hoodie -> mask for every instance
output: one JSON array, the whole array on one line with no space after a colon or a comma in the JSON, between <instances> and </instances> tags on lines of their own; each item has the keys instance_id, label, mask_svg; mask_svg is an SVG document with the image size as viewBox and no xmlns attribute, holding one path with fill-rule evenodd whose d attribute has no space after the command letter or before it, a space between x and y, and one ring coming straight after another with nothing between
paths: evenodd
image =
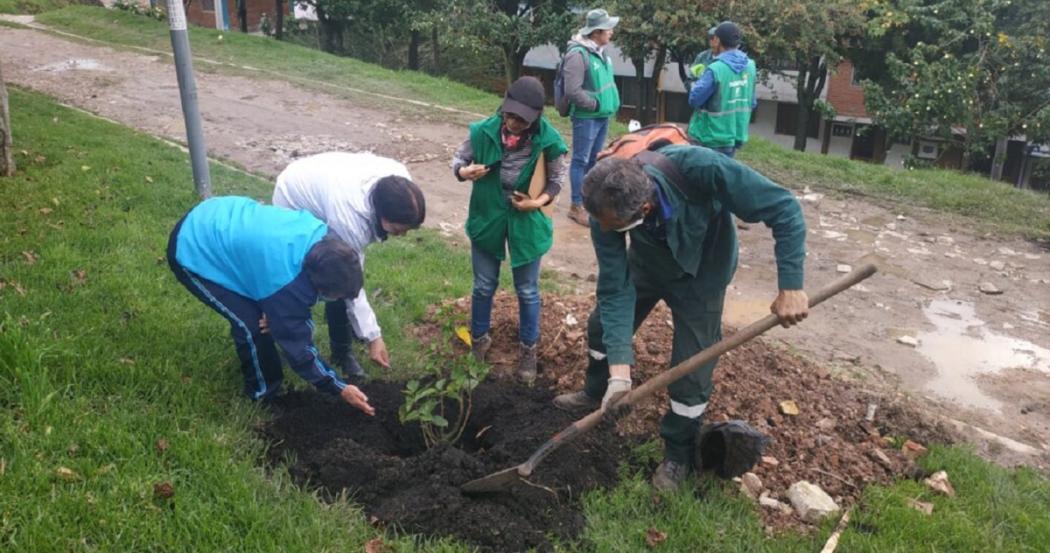
<instances>
[{"instance_id":1,"label":"hoodie","mask_svg":"<svg viewBox=\"0 0 1050 553\"><path fill-rule=\"evenodd\" d=\"M695 83L689 95L689 104L694 109L700 109L711 99L719 84L715 81L713 72L707 67L700 78ZM749 60L748 56L738 49L732 49L724 52L714 58L727 64L733 72L739 74L747 67ZM753 110L757 105L757 99L753 96L751 104Z\"/></svg>"},{"instance_id":2,"label":"hoodie","mask_svg":"<svg viewBox=\"0 0 1050 553\"><path fill-rule=\"evenodd\" d=\"M591 83L587 78L587 70L589 63L587 56L575 54L566 57L563 63L563 73L565 93L570 103L587 111L596 111L599 107L591 89ZM593 41L577 33L572 38L567 45L566 52L577 46L584 48L588 51L603 56L603 50Z\"/></svg>"}]
</instances>

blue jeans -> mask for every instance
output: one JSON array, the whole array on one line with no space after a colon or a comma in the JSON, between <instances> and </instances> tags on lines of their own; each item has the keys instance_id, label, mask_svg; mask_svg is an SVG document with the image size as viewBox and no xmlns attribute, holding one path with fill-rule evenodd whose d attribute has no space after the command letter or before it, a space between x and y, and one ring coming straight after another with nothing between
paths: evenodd
<instances>
[{"instance_id":1,"label":"blue jeans","mask_svg":"<svg viewBox=\"0 0 1050 553\"><path fill-rule=\"evenodd\" d=\"M603 149L609 122L608 118L594 119L588 119L572 118L573 131L572 142L572 156L570 170L571 194L571 200L573 204L581 204L583 200L582 191L583 181L586 174L595 164L597 154Z\"/></svg>"},{"instance_id":2,"label":"blue jeans","mask_svg":"<svg viewBox=\"0 0 1050 553\"><path fill-rule=\"evenodd\" d=\"M499 284L500 260L472 245L472 264L474 276L474 284L472 298L472 308L471 333L473 338L478 338L488 333L491 325L491 313L494 294ZM519 302L519 338L521 343L530 346L538 342L540 334L539 322L541 302L538 287L540 258L531 263L512 269L514 284Z\"/></svg>"},{"instance_id":3,"label":"blue jeans","mask_svg":"<svg viewBox=\"0 0 1050 553\"><path fill-rule=\"evenodd\" d=\"M714 151L722 154L727 156L731 158L735 158L735 154L738 149L737 147L726 147L722 148L709 148Z\"/></svg>"}]
</instances>

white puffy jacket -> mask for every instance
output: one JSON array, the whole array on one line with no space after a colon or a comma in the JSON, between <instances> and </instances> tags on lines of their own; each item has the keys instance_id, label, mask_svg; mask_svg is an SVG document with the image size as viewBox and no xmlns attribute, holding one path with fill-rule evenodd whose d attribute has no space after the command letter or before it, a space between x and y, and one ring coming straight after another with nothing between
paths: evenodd
<instances>
[{"instance_id":1,"label":"white puffy jacket","mask_svg":"<svg viewBox=\"0 0 1050 553\"><path fill-rule=\"evenodd\" d=\"M405 166L394 160L369 153L352 153L330 152L299 159L290 164L277 178L272 201L277 206L308 211L326 223L333 232L357 251L364 267L365 247L381 239L376 230L379 224L370 199L372 190L379 179L392 175L411 178ZM363 288L354 300L347 300L347 312L355 333L369 343L382 335L374 312Z\"/></svg>"}]
</instances>

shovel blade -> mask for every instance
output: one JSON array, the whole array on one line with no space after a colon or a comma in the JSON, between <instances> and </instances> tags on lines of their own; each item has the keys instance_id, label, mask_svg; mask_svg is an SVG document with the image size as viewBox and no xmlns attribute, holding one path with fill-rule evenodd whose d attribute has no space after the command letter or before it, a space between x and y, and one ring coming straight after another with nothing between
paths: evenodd
<instances>
[{"instance_id":1,"label":"shovel blade","mask_svg":"<svg viewBox=\"0 0 1050 553\"><path fill-rule=\"evenodd\" d=\"M461 489L464 493L473 494L492 493L504 491L520 480L519 466L514 466L468 482L462 485Z\"/></svg>"}]
</instances>

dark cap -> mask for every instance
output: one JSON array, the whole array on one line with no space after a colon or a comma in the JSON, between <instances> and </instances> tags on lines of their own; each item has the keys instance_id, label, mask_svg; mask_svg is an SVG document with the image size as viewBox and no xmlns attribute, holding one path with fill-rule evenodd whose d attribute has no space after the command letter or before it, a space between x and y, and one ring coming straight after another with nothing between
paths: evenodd
<instances>
[{"instance_id":1,"label":"dark cap","mask_svg":"<svg viewBox=\"0 0 1050 553\"><path fill-rule=\"evenodd\" d=\"M526 76L520 78L510 85L506 93L505 98L500 108L501 112L513 114L521 118L531 125L541 115L545 102L545 91L542 83L534 77Z\"/></svg>"},{"instance_id":2,"label":"dark cap","mask_svg":"<svg viewBox=\"0 0 1050 553\"><path fill-rule=\"evenodd\" d=\"M721 43L724 48L735 48L740 45L742 38L742 32L737 25L729 21L724 21L717 26L714 33Z\"/></svg>"}]
</instances>

